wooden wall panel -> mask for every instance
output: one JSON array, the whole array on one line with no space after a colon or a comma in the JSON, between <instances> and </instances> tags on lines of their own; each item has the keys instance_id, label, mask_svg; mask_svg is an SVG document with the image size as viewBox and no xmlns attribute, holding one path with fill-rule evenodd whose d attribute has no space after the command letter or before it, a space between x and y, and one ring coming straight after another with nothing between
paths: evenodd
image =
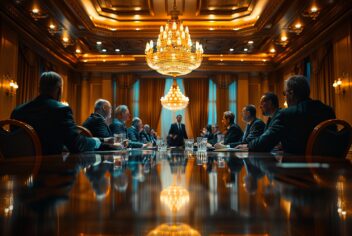
<instances>
[{"instance_id":1,"label":"wooden wall panel","mask_svg":"<svg viewBox=\"0 0 352 236\"><path fill-rule=\"evenodd\" d=\"M9 80L17 81L18 52L18 39L16 33L6 26L1 24L0 33L0 120L9 118L12 111L16 106L16 95L8 95L7 91L9 87Z\"/></svg>"},{"instance_id":2,"label":"wooden wall panel","mask_svg":"<svg viewBox=\"0 0 352 236\"><path fill-rule=\"evenodd\" d=\"M237 95L237 115L236 119L239 126L243 129L244 129L246 124L242 121L241 116L241 112L243 107L248 104L249 100L249 78L248 73L240 73L238 77L238 82L237 86L238 90Z\"/></svg>"}]
</instances>

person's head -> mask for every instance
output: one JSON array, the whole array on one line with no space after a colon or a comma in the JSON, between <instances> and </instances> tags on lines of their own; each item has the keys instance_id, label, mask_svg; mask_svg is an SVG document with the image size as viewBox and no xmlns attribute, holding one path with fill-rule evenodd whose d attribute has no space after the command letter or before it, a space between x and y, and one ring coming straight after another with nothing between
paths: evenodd
<instances>
[{"instance_id":1,"label":"person's head","mask_svg":"<svg viewBox=\"0 0 352 236\"><path fill-rule=\"evenodd\" d=\"M263 115L266 116L270 116L275 113L275 112L279 107L279 103L277 95L271 92L266 92L261 98L260 103L260 107Z\"/></svg>"},{"instance_id":2,"label":"person's head","mask_svg":"<svg viewBox=\"0 0 352 236\"><path fill-rule=\"evenodd\" d=\"M150 132L152 136L153 135L155 137L157 137L157 134L155 130L153 129L152 128Z\"/></svg>"},{"instance_id":3,"label":"person's head","mask_svg":"<svg viewBox=\"0 0 352 236\"><path fill-rule=\"evenodd\" d=\"M111 117L112 110L110 102L106 100L102 99L98 99L95 103L94 110L94 112L99 114L103 116L106 119L110 119Z\"/></svg>"},{"instance_id":4,"label":"person's head","mask_svg":"<svg viewBox=\"0 0 352 236\"><path fill-rule=\"evenodd\" d=\"M51 71L47 72L45 72L41 74L39 86L39 90L41 95L45 95L49 96L58 101L62 100L61 99L63 82L62 78L58 73Z\"/></svg>"},{"instance_id":5,"label":"person's head","mask_svg":"<svg viewBox=\"0 0 352 236\"><path fill-rule=\"evenodd\" d=\"M310 94L310 90L308 82L306 78L302 75L294 75L285 81L285 87L284 94L286 97L286 99L288 106L296 105L298 103L309 98Z\"/></svg>"},{"instance_id":6,"label":"person's head","mask_svg":"<svg viewBox=\"0 0 352 236\"><path fill-rule=\"evenodd\" d=\"M254 105L250 104L248 105L246 105L242 110L242 118L244 122L249 122L253 121L256 117L256 109Z\"/></svg>"},{"instance_id":7,"label":"person's head","mask_svg":"<svg viewBox=\"0 0 352 236\"><path fill-rule=\"evenodd\" d=\"M228 126L232 124L234 124L235 117L234 113L233 113L230 111L225 111L223 115L222 123L227 127Z\"/></svg>"},{"instance_id":8,"label":"person's head","mask_svg":"<svg viewBox=\"0 0 352 236\"><path fill-rule=\"evenodd\" d=\"M219 126L217 124L213 124L212 127L212 132L213 134L219 131Z\"/></svg>"},{"instance_id":9,"label":"person's head","mask_svg":"<svg viewBox=\"0 0 352 236\"><path fill-rule=\"evenodd\" d=\"M209 133L213 132L212 131L212 125L210 124L209 123L206 127L206 131Z\"/></svg>"},{"instance_id":10,"label":"person's head","mask_svg":"<svg viewBox=\"0 0 352 236\"><path fill-rule=\"evenodd\" d=\"M177 122L180 123L181 123L182 119L182 115L180 114L179 113L176 117Z\"/></svg>"},{"instance_id":11,"label":"person's head","mask_svg":"<svg viewBox=\"0 0 352 236\"><path fill-rule=\"evenodd\" d=\"M149 124L145 124L144 126L144 130L148 135L149 133L150 135L151 129Z\"/></svg>"},{"instance_id":12,"label":"person's head","mask_svg":"<svg viewBox=\"0 0 352 236\"><path fill-rule=\"evenodd\" d=\"M143 128L143 124L141 119L138 117L134 117L132 120L132 121L131 125L137 129L137 130L141 130Z\"/></svg>"},{"instance_id":13,"label":"person's head","mask_svg":"<svg viewBox=\"0 0 352 236\"><path fill-rule=\"evenodd\" d=\"M128 107L125 105L119 105L115 110L115 114L117 118L118 119L125 122L130 119L130 113Z\"/></svg>"}]
</instances>

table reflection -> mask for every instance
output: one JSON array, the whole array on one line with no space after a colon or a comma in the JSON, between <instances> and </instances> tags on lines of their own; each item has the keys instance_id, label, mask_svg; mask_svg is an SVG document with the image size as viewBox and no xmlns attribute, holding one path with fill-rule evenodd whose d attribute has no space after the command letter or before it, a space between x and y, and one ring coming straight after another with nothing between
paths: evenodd
<instances>
[{"instance_id":1,"label":"table reflection","mask_svg":"<svg viewBox=\"0 0 352 236\"><path fill-rule=\"evenodd\" d=\"M3 235L20 234L58 235L83 234L95 235L99 234L130 235L172 235L178 232L183 232L187 235L254 234L292 235L296 234L307 235L344 234L350 232L351 222L352 179L351 162L326 158L317 158L311 161L315 163L329 163L329 168L320 168L317 164L312 172L309 165L305 168L305 157L276 154L234 153L186 153L182 150L173 150L165 152L134 150L132 151L106 152L78 155L45 157L40 164L40 171L33 175L33 163L29 160L21 159L17 162L9 161L2 164L0 182L0 222ZM302 163L294 168L282 163ZM324 183L323 185L313 177L318 175Z\"/></svg>"}]
</instances>

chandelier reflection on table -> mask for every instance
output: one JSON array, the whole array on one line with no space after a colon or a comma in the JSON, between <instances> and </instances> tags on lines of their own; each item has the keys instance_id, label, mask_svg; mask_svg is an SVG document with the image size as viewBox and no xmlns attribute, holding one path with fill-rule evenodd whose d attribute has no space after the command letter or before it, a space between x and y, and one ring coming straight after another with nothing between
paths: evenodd
<instances>
[{"instance_id":1,"label":"chandelier reflection on table","mask_svg":"<svg viewBox=\"0 0 352 236\"><path fill-rule=\"evenodd\" d=\"M185 75L198 68L201 64L203 53L203 46L198 41L194 44L192 43L188 28L183 26L182 22L178 18L179 12L176 7L176 0L174 2L173 9L170 13L172 18L166 23L165 27L161 26L160 31L156 45L154 44L152 40L146 44L145 55L146 53L146 61L149 67L157 71L158 73L175 77Z\"/></svg>"},{"instance_id":2,"label":"chandelier reflection on table","mask_svg":"<svg viewBox=\"0 0 352 236\"><path fill-rule=\"evenodd\" d=\"M161 202L168 206L170 210L174 213L178 212L185 204L189 202L189 192L184 188L180 186L174 185L172 185L162 191L160 195L160 198Z\"/></svg>"}]
</instances>

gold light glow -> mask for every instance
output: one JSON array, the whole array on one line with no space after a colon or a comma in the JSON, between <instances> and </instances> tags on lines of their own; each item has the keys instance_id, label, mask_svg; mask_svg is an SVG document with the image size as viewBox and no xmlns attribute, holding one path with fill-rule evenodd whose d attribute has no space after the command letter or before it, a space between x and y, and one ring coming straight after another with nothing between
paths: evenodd
<instances>
[{"instance_id":1,"label":"gold light glow","mask_svg":"<svg viewBox=\"0 0 352 236\"><path fill-rule=\"evenodd\" d=\"M168 236L184 235L191 236L200 236L201 234L197 231L193 229L188 225L184 224L162 224L155 229L146 235L149 236L155 236L159 235Z\"/></svg>"},{"instance_id":2,"label":"gold light glow","mask_svg":"<svg viewBox=\"0 0 352 236\"><path fill-rule=\"evenodd\" d=\"M180 110L186 108L189 102L189 98L183 95L178 85L177 84L176 80L174 80L172 85L169 91L166 95L167 96L162 97L160 100L163 107L170 110Z\"/></svg>"},{"instance_id":3,"label":"gold light glow","mask_svg":"<svg viewBox=\"0 0 352 236\"><path fill-rule=\"evenodd\" d=\"M166 23L165 27L161 26L157 42L155 47L152 40L148 43L146 45L145 53L148 66L161 74L175 77L187 74L198 68L201 64L203 52L203 46L197 42L194 45L192 42L188 27L184 27L182 23L178 18L178 12L176 8L176 1L174 1L174 7L171 12L172 18Z\"/></svg>"},{"instance_id":4,"label":"gold light glow","mask_svg":"<svg viewBox=\"0 0 352 236\"><path fill-rule=\"evenodd\" d=\"M171 211L175 213L179 211L185 204L189 202L189 191L184 188L180 186L175 185L171 185L160 193L160 198L161 202L168 206L168 207Z\"/></svg>"}]
</instances>

